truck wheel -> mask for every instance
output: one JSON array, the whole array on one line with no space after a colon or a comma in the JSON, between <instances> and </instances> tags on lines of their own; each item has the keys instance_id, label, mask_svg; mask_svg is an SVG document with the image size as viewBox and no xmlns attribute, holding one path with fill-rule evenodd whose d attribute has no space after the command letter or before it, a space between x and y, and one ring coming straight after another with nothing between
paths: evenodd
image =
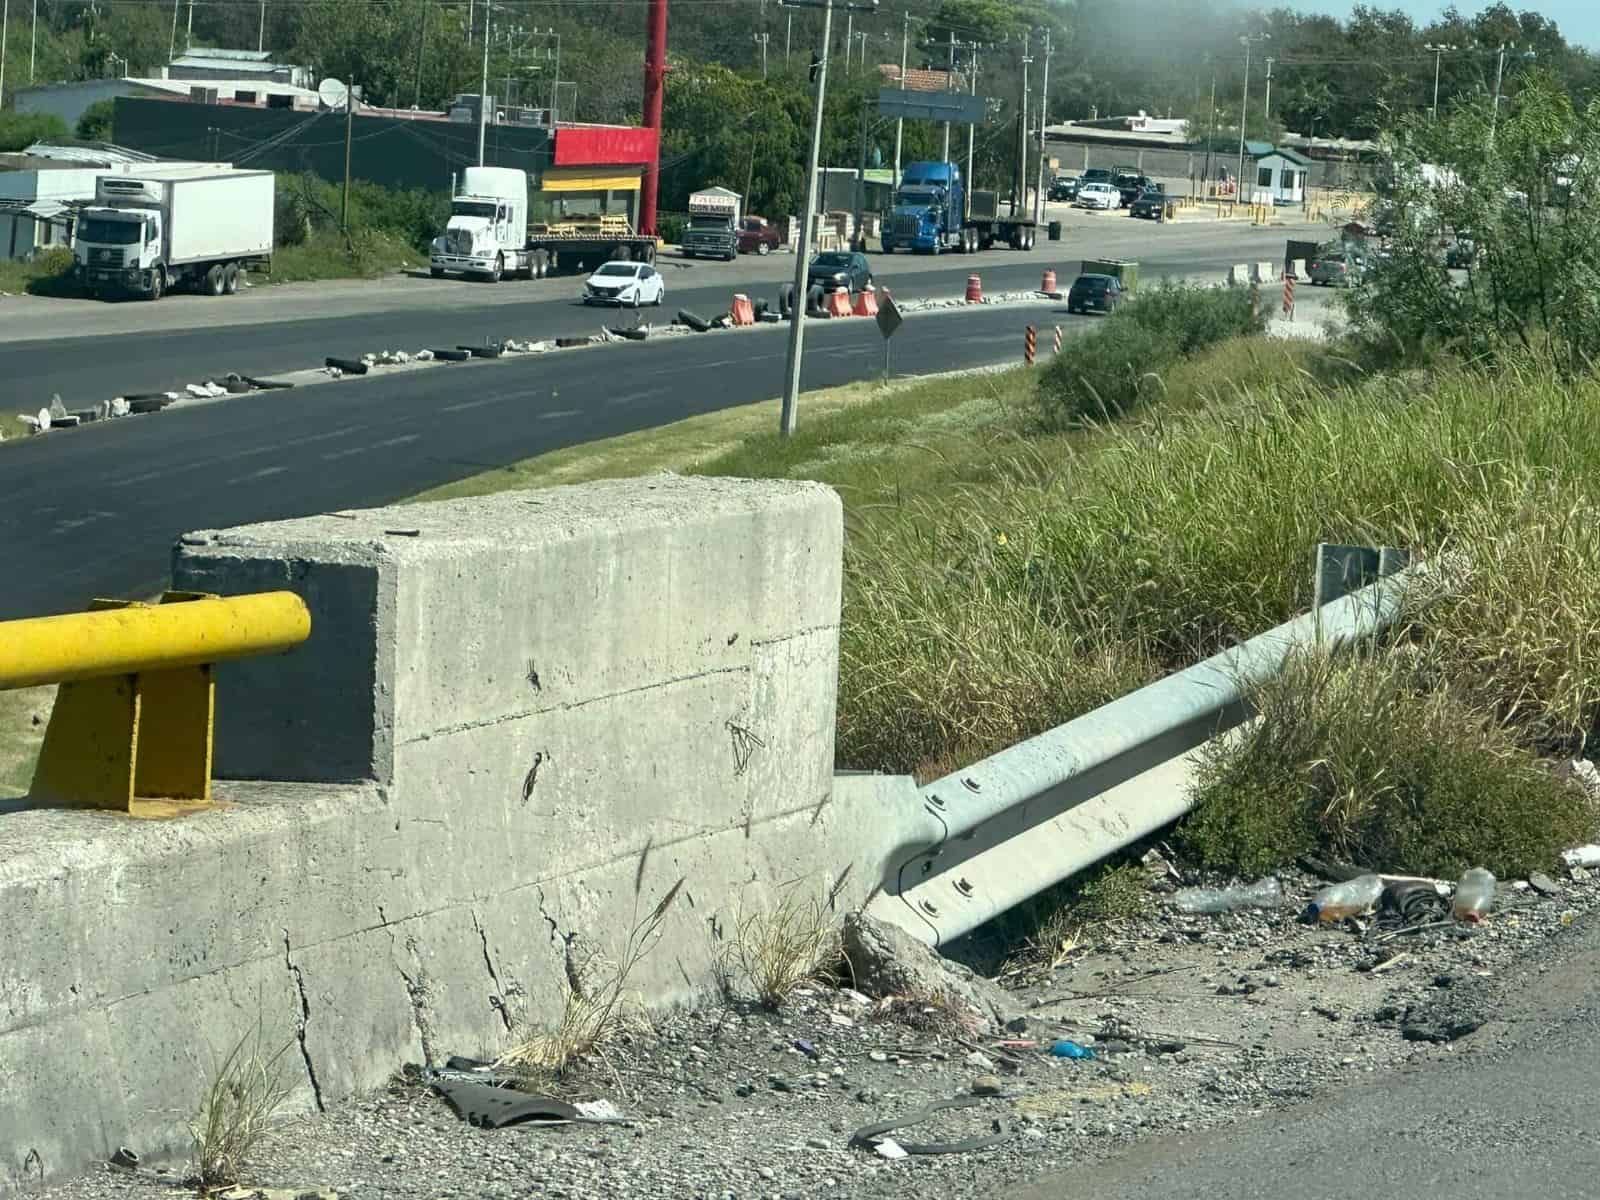
<instances>
[{"instance_id":1,"label":"truck wheel","mask_svg":"<svg viewBox=\"0 0 1600 1200\"><path fill-rule=\"evenodd\" d=\"M429 271L430 277L436 279L443 278L445 274L444 269L439 267L430 267Z\"/></svg>"},{"instance_id":2,"label":"truck wheel","mask_svg":"<svg viewBox=\"0 0 1600 1200\"><path fill-rule=\"evenodd\" d=\"M240 266L236 263L228 263L223 270L223 282L224 294L233 295L237 293L239 284Z\"/></svg>"},{"instance_id":3,"label":"truck wheel","mask_svg":"<svg viewBox=\"0 0 1600 1200\"><path fill-rule=\"evenodd\" d=\"M504 271L504 262L503 255L496 254L494 265L487 278L489 283L498 283L502 278Z\"/></svg>"},{"instance_id":4,"label":"truck wheel","mask_svg":"<svg viewBox=\"0 0 1600 1200\"><path fill-rule=\"evenodd\" d=\"M221 264L214 264L207 269L204 278L204 293L213 297L221 296L224 292L224 272Z\"/></svg>"},{"instance_id":5,"label":"truck wheel","mask_svg":"<svg viewBox=\"0 0 1600 1200\"><path fill-rule=\"evenodd\" d=\"M166 283L164 270L158 267L153 271L151 283L147 296L150 301L159 301L166 289Z\"/></svg>"},{"instance_id":6,"label":"truck wheel","mask_svg":"<svg viewBox=\"0 0 1600 1200\"><path fill-rule=\"evenodd\" d=\"M765 242L760 242L757 246L756 253L760 256L767 256L771 250L771 246Z\"/></svg>"},{"instance_id":7,"label":"truck wheel","mask_svg":"<svg viewBox=\"0 0 1600 1200\"><path fill-rule=\"evenodd\" d=\"M787 320L792 316L795 299L795 289L793 283L785 283L780 287L779 296L779 312L783 319Z\"/></svg>"}]
</instances>

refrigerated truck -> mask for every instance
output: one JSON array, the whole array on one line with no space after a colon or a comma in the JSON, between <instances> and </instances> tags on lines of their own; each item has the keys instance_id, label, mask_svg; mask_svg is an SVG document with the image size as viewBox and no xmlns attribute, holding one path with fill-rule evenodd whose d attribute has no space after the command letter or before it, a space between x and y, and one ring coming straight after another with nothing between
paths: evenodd
<instances>
[{"instance_id":1,"label":"refrigerated truck","mask_svg":"<svg viewBox=\"0 0 1600 1200\"><path fill-rule=\"evenodd\" d=\"M186 286L210 296L236 293L241 272L257 267L270 268L274 229L275 178L272 172L206 167L191 171L141 175L102 176L96 181L96 203L81 212L73 236L74 270L79 282L94 295L135 294L154 301L173 288Z\"/></svg>"}]
</instances>

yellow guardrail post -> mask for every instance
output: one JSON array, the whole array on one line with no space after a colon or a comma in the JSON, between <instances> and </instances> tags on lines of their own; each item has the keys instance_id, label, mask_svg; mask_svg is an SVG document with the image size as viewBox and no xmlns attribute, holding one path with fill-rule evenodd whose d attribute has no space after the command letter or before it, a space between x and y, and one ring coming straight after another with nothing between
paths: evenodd
<instances>
[{"instance_id":1,"label":"yellow guardrail post","mask_svg":"<svg viewBox=\"0 0 1600 1200\"><path fill-rule=\"evenodd\" d=\"M0 690L60 683L29 793L40 804L117 810L140 816L168 815L209 804L215 700L214 666L217 662L290 649L310 636L310 615L302 599L289 591L226 597L190 592L167 592L157 604L97 599L87 612L0 623Z\"/></svg>"}]
</instances>

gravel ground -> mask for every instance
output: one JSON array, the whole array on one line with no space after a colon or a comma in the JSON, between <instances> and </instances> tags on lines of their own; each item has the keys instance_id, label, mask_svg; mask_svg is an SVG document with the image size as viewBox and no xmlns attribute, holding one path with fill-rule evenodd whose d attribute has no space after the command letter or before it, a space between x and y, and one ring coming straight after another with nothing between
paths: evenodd
<instances>
[{"instance_id":1,"label":"gravel ground","mask_svg":"<svg viewBox=\"0 0 1600 1200\"><path fill-rule=\"evenodd\" d=\"M732 1006L670 1015L585 1067L558 1089L567 1100L609 1099L629 1123L478 1129L459 1120L444 1101L400 1072L386 1093L339 1105L328 1113L286 1118L256 1153L248 1183L274 1197L650 1197L970 1197L1105 1156L1146 1135L1216 1127L1246 1115L1303 1102L1328 1086L1434 1061L1494 1034L1501 987L1538 976L1556 933L1600 906L1600 884L1580 868L1544 897L1524 884L1502 887L1495 911L1482 927L1448 925L1396 936L1379 926L1307 927L1294 918L1319 881L1294 871L1280 875L1288 900L1280 910L1190 916L1172 909L1170 878L1151 882L1157 904L1150 915L1101 929L1055 969L1016 969L1002 976L1022 1016L1011 1032L973 1036L930 1027L916 1008L909 1020L852 991L812 987L776 1015ZM1004 1141L987 1150L894 1160L849 1145L851 1132L937 1100L973 1094L975 1084L998 1093L897 1135L901 1140L949 1141L1003 1131ZM161 1170L105 1170L40 1194L52 1200L172 1195L184 1166ZM1049 1045L1066 1036L1095 1048L1092 1062L1051 1057Z\"/></svg>"}]
</instances>

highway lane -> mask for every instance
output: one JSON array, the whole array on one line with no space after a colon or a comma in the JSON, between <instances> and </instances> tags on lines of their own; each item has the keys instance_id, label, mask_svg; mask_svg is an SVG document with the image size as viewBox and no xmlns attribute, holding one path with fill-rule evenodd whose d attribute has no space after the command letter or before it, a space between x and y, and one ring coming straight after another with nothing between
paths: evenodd
<instances>
[{"instance_id":1,"label":"highway lane","mask_svg":"<svg viewBox=\"0 0 1600 1200\"><path fill-rule=\"evenodd\" d=\"M34 411L59 393L69 408L89 407L115 395L172 389L231 371L257 376L321 365L328 355L356 357L370 351L478 344L489 338L536 339L590 333L617 315L576 303L582 281L569 277L530 282L507 281L497 286L423 279L396 279L384 285L329 285L323 289L257 289L250 294L217 300L177 296L158 305L33 301L0 310L0 379L6 380L5 401L19 411ZM987 293L1035 288L1045 267L1056 269L1065 287L1085 254L1137 258L1145 280L1169 276L1219 276L1229 265L1254 258L1281 258L1283 242L1295 229L1208 224L1159 226L1111 217L1085 217L1062 243L1042 243L1032 255L998 250L974 256L871 256L879 280L899 297L960 296L968 273L980 272ZM669 320L680 306L711 315L724 311L734 290L776 300L779 284L792 270L792 259L782 255L727 264L662 260L669 288L665 308L644 318Z\"/></svg>"},{"instance_id":2,"label":"highway lane","mask_svg":"<svg viewBox=\"0 0 1600 1200\"><path fill-rule=\"evenodd\" d=\"M766 326L648 343L602 346L504 360L466 363L231 398L35 439L0 450L0 488L8 499L0 535L0 619L79 609L95 595L139 595L159 590L167 577L171 545L182 532L385 503L542 452L779 395L788 327ZM895 361L928 372L983 365L1020 355L1024 324L1084 325L1055 304L909 315L894 342ZM873 322L810 323L803 386L809 390L867 378L882 368L882 345Z\"/></svg>"}]
</instances>

